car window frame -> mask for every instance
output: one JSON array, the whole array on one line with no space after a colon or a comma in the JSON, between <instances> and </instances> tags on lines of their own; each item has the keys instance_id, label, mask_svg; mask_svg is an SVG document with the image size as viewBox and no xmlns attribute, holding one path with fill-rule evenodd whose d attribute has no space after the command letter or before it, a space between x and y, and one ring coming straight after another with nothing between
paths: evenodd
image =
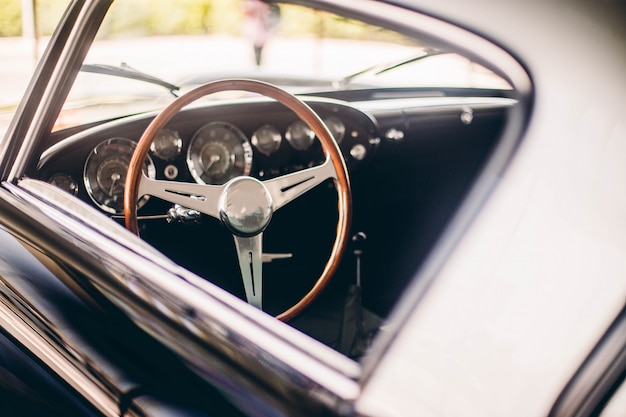
<instances>
[{"instance_id":1,"label":"car window frame","mask_svg":"<svg viewBox=\"0 0 626 417\"><path fill-rule=\"evenodd\" d=\"M0 180L14 181L22 176L32 174L37 164L35 155L40 151L40 143L52 129L79 69L77 62L82 62L111 3L110 1L73 0L68 6L42 56L32 78L7 130L0 151Z\"/></svg>"}]
</instances>

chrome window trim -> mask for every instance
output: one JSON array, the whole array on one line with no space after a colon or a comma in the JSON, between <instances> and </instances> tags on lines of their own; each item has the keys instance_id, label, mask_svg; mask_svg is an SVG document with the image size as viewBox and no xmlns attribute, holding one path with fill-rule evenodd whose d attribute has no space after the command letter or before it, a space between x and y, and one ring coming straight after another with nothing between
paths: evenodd
<instances>
[{"instance_id":1,"label":"chrome window trim","mask_svg":"<svg viewBox=\"0 0 626 417\"><path fill-rule=\"evenodd\" d=\"M5 134L4 145L0 150L0 180L14 181L25 175L36 166L33 156L39 142L52 127L80 67L76 62L82 62L88 51L103 18L113 0L74 0L67 8L62 20L63 24L58 26L49 43L22 100ZM61 50L53 49L59 42L63 45ZM25 165L31 160L31 166Z\"/></svg>"}]
</instances>

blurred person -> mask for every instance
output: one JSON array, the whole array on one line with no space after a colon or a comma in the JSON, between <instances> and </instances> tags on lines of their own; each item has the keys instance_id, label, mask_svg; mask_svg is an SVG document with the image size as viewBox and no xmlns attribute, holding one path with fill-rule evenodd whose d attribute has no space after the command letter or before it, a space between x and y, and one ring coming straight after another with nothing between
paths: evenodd
<instances>
[{"instance_id":1,"label":"blurred person","mask_svg":"<svg viewBox=\"0 0 626 417\"><path fill-rule=\"evenodd\" d=\"M270 9L268 4L259 0L242 0L241 5L244 17L243 24L243 35L250 40L253 45L256 66L259 67L262 61L262 52L269 35L270 29L267 24L267 19Z\"/></svg>"}]
</instances>

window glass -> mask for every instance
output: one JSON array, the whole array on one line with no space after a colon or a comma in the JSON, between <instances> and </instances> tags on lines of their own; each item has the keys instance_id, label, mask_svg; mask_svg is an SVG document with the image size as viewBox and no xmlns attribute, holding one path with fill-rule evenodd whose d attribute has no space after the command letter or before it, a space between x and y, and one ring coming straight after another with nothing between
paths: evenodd
<instances>
[{"instance_id":1,"label":"window glass","mask_svg":"<svg viewBox=\"0 0 626 417\"><path fill-rule=\"evenodd\" d=\"M270 82L295 93L376 86L394 87L417 86L459 86L507 88L507 84L487 70L456 55L429 56L430 47L424 43L387 30L325 12L292 5L280 5L277 12L265 10L261 28L250 16L255 12L247 7L251 1L169 2L156 0L114 2L85 61L89 66L78 77L56 125L56 129L127 114L161 108L175 98L166 85L177 86L179 94L203 83L227 77L253 78ZM133 72L151 76L162 84L137 81ZM232 96L232 92L217 97Z\"/></svg>"}]
</instances>

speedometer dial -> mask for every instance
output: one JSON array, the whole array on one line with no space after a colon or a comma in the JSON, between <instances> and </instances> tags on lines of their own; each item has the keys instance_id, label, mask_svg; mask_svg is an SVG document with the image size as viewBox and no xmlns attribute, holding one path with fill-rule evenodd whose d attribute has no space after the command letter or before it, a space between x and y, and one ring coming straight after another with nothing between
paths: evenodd
<instances>
[{"instance_id":1,"label":"speedometer dial","mask_svg":"<svg viewBox=\"0 0 626 417\"><path fill-rule=\"evenodd\" d=\"M101 143L92 150L86 161L83 174L85 186L89 196L96 205L108 213L119 214L123 213L123 200L125 181L129 163L136 146L136 142L123 138L112 138ZM144 173L151 178L155 178L155 168L151 159L147 156L144 165ZM138 202L138 207L142 207L150 197L144 196Z\"/></svg>"},{"instance_id":2,"label":"speedometer dial","mask_svg":"<svg viewBox=\"0 0 626 417\"><path fill-rule=\"evenodd\" d=\"M222 184L235 177L249 174L252 166L252 149L250 143L242 131L228 122L212 122L202 127L193 137L187 153L187 163L191 174L198 184Z\"/></svg>"}]
</instances>

